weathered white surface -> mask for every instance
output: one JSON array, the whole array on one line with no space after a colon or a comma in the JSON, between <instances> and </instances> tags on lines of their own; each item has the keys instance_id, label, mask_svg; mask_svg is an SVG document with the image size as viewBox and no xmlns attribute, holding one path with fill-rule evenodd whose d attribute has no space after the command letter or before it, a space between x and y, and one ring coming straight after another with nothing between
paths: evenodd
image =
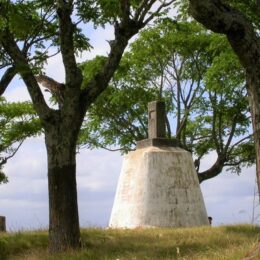
<instances>
[{"instance_id":1,"label":"weathered white surface","mask_svg":"<svg viewBox=\"0 0 260 260\"><path fill-rule=\"evenodd\" d=\"M110 220L109 227L116 228L157 227L182 227L208 225L208 219L202 195L193 162L190 153L180 148L168 147L148 147L143 149L139 149L126 155L124 159Z\"/></svg>"}]
</instances>

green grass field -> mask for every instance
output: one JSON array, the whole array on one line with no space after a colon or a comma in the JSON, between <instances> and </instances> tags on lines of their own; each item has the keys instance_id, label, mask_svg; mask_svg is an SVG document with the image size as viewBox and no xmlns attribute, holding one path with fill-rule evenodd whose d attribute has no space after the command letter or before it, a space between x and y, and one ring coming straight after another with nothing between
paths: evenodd
<instances>
[{"instance_id":1,"label":"green grass field","mask_svg":"<svg viewBox=\"0 0 260 260\"><path fill-rule=\"evenodd\" d=\"M257 251L260 237L260 227L245 225L237 225L235 226L210 227L192 228L160 229L113 230L107 229L84 229L81 231L82 235L82 249L61 254L51 255L48 254L48 235L47 231L22 232L14 233L0 233L0 259L15 259L51 259L111 259L118 260L129 259L133 260L140 259L196 259L200 260L207 259L233 259L235 260L242 259L250 252ZM259 256L249 259L260 259L260 254Z\"/></svg>"}]
</instances>

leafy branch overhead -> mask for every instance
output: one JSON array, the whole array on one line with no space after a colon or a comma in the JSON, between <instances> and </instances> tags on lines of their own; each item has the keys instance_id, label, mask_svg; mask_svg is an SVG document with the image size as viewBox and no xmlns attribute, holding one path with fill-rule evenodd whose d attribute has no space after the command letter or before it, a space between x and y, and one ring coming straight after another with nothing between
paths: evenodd
<instances>
[{"instance_id":1,"label":"leafy branch overhead","mask_svg":"<svg viewBox=\"0 0 260 260\"><path fill-rule=\"evenodd\" d=\"M241 166L248 166L254 163L252 136L249 131L250 123L250 116L244 78L244 71L224 38L215 34L210 34L195 23L178 23L166 19L158 23L155 27L144 30L136 41L131 46L130 51L125 54L115 75L108 89L99 97L88 113L81 134L79 144L92 148L99 147L111 150L120 150L124 153L135 148L136 141L147 137L147 102L161 98L166 101L168 110L168 135L177 138L184 148L193 153L200 181L213 177L221 173L224 166L240 174ZM200 162L208 153L213 151L217 154L216 161L205 171L200 170ZM84 78L90 77L83 71L91 71L91 68L97 68L101 65L104 58L98 57L91 61L81 64Z\"/></svg>"}]
</instances>

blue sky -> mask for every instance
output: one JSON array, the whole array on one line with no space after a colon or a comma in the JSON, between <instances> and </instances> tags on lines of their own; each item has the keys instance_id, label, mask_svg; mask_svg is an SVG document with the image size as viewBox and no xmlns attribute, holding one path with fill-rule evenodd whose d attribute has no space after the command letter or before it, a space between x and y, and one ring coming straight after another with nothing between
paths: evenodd
<instances>
[{"instance_id":1,"label":"blue sky","mask_svg":"<svg viewBox=\"0 0 260 260\"><path fill-rule=\"evenodd\" d=\"M29 139L25 142L14 158L9 161L5 168L6 173L9 178L9 183L4 185L0 185L0 215L6 216L8 230L16 230L46 228L48 224L47 170L46 153L43 136ZM77 158L77 177L80 221L81 226L98 226L105 227L108 223L122 162L122 158L119 153L102 150L87 150L85 149L80 151ZM243 169L241 176L225 172L214 179L203 182L201 186L208 214L213 217L213 224L216 225L238 223L250 223L252 216L255 182L255 169L253 167L249 169ZM108 44L106 40L112 39L113 32L110 27L105 30L101 29L92 32L91 39L91 43L95 49L90 53L84 53L80 59L91 58L98 54L106 54L108 51ZM10 101L17 101L28 100L29 96L26 89L21 81L17 77L4 95ZM64 82L64 72L61 62L61 57L57 56L50 59L46 68L47 75L60 82ZM205 168L215 160L214 154L210 154L206 159L203 165ZM259 214L259 207L257 209L256 215Z\"/></svg>"}]
</instances>

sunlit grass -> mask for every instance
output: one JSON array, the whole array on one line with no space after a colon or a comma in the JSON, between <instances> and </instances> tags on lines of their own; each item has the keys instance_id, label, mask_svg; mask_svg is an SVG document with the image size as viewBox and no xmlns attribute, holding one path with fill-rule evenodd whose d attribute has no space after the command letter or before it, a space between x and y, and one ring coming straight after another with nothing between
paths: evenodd
<instances>
[{"instance_id":1,"label":"sunlit grass","mask_svg":"<svg viewBox=\"0 0 260 260\"><path fill-rule=\"evenodd\" d=\"M25 232L5 234L0 234L0 259L103 259L132 259L196 259L200 260L207 259L214 259L218 260L223 259L242 259L249 252L253 250L258 244L260 232L260 228L248 225L237 225L235 226L210 227L192 228L160 229L144 229L126 230L98 229L94 228L82 230L82 249L55 255L49 255L47 247L48 241L48 233L45 231Z\"/></svg>"}]
</instances>

